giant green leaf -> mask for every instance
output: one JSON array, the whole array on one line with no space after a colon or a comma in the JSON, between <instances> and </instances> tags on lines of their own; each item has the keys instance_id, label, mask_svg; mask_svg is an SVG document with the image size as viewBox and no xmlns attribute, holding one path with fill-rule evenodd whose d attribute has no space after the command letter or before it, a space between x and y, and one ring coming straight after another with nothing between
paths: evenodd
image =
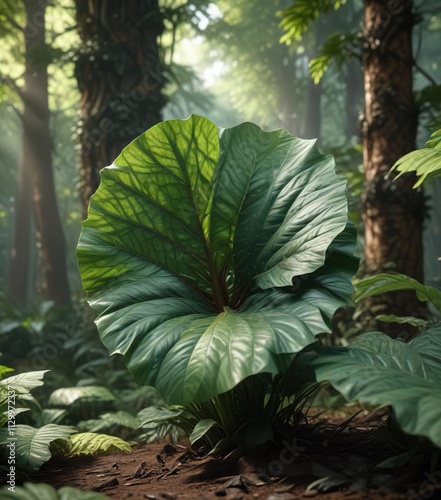
<instances>
[{"instance_id":1,"label":"giant green leaf","mask_svg":"<svg viewBox=\"0 0 441 500\"><path fill-rule=\"evenodd\" d=\"M358 401L381 406L390 405L401 428L409 434L427 437L437 446L441 448L441 325L437 324L408 343L392 339L383 333L373 332L361 335L347 347L319 347L302 355L305 367L313 370L317 381L329 381L349 401Z\"/></svg>"},{"instance_id":2,"label":"giant green leaf","mask_svg":"<svg viewBox=\"0 0 441 500\"><path fill-rule=\"evenodd\" d=\"M335 175L332 157L321 156L313 141L299 140L283 130L264 132L255 125L247 123L221 131L205 118L193 116L186 120L171 120L154 126L125 148L113 164L102 171L102 181L91 202L78 247L78 260L84 286L91 305L98 313L97 325L102 339L110 352L122 354L138 383L153 385L169 403L184 404L204 400L231 389L248 376L264 372L276 373L286 367L286 354L294 354L315 340L315 335L328 330L334 310L346 303L352 291L350 280L356 270L358 261L352 254L355 240L355 229L347 224L347 206L344 181Z\"/></svg>"}]
</instances>

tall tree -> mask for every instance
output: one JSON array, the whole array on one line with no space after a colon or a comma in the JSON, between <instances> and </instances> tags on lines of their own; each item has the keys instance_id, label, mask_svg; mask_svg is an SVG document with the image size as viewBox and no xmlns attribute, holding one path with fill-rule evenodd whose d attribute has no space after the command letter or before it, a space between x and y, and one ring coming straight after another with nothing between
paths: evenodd
<instances>
[{"instance_id":1,"label":"tall tree","mask_svg":"<svg viewBox=\"0 0 441 500\"><path fill-rule=\"evenodd\" d=\"M21 6L24 10L25 26L23 27L11 17L6 16L15 29L21 32L24 42L24 63L23 86L19 87L16 82L10 82L13 87L21 98L23 110L21 116L23 131L22 153L18 173L18 187L16 201L15 234L10 263L9 285L11 294L19 303L24 304L27 297L27 284L29 279L30 209L29 201L31 197L35 221L36 239L40 254L41 274L41 291L44 297L53 301L58 305L70 303L70 294L67 273L64 235L58 209L52 165L52 145L50 129L50 116L48 98L48 63L45 24L47 1L24 0Z\"/></svg>"},{"instance_id":2,"label":"tall tree","mask_svg":"<svg viewBox=\"0 0 441 500\"><path fill-rule=\"evenodd\" d=\"M347 65L345 77L346 89L346 125L345 129L346 137L349 140L358 135L359 123L359 116L363 108L363 75L359 63L354 60L350 60Z\"/></svg>"},{"instance_id":3,"label":"tall tree","mask_svg":"<svg viewBox=\"0 0 441 500\"><path fill-rule=\"evenodd\" d=\"M342 66L351 54L360 55L364 80L365 111L362 121L363 158L365 175L362 211L365 229L365 247L364 274L370 275L386 271L394 271L406 274L418 280L423 281L423 243L422 239L424 206L423 194L412 189L413 178L403 176L394 182L394 175L388 176L390 168L402 156L415 148L419 109L414 100L413 87L413 76L414 62L412 50L412 35L416 17L413 11L413 1L364 0L362 7L364 16L362 33L356 29L351 32L332 35L322 47L320 56L312 66L316 77L324 72L332 59ZM375 297L367 300L362 306L365 318L373 326L379 327L393 336L412 333L412 327L387 323L374 324L373 317L383 312L403 316L424 316L425 310L412 292L403 291ZM348 2L339 0L297 0L285 11L284 26L292 34L302 33L321 13L339 8ZM352 117L348 123L348 135L353 125Z\"/></svg>"},{"instance_id":4,"label":"tall tree","mask_svg":"<svg viewBox=\"0 0 441 500\"><path fill-rule=\"evenodd\" d=\"M422 239L424 204L422 193L411 189L415 179L407 177L394 181L394 176L386 177L396 160L415 148L418 114L413 95L413 74L412 31L415 20L412 10L412 1L389 2L384 0L365 0L365 15L363 31L364 42L362 57L365 93L365 115L363 125L363 143L365 178L363 205L363 214L365 226L365 266L369 274L390 270L406 274L418 280L423 281L423 250ZM396 292L368 300L366 307L380 312L382 308L391 314L420 316L421 304L412 292ZM385 329L395 335L404 329L395 325Z\"/></svg>"},{"instance_id":5,"label":"tall tree","mask_svg":"<svg viewBox=\"0 0 441 500\"><path fill-rule=\"evenodd\" d=\"M28 161L29 156L29 152L25 150L25 145L29 142L23 129L22 137L23 145L17 173L17 186L15 198L13 241L10 252L7 280L7 285L8 291L11 296L18 304L24 305L28 302L29 292L30 261L32 234L32 187L30 181L32 175Z\"/></svg>"},{"instance_id":6,"label":"tall tree","mask_svg":"<svg viewBox=\"0 0 441 500\"><path fill-rule=\"evenodd\" d=\"M81 192L84 212L86 212L89 200L99 183L99 171L114 160L124 146L141 133L161 120L161 111L166 102L162 92L165 81L162 70L158 39L163 30L163 19L157 0L75 0L78 30L81 40L81 46L76 63L76 76L81 94L81 130L80 134L81 154Z\"/></svg>"},{"instance_id":7,"label":"tall tree","mask_svg":"<svg viewBox=\"0 0 441 500\"><path fill-rule=\"evenodd\" d=\"M355 72L353 67L343 68L353 53L361 18L361 0L300 0L294 0L291 4L279 13L281 20L280 25L285 31L282 41L305 52L307 56L305 62L309 69L310 74L306 75L307 83L306 108L304 133L305 137L316 137L321 135L322 143L334 149L336 143L341 143L341 138L348 133L351 139L357 129L358 115L361 109L362 81L360 67ZM338 71L333 71L331 77L321 82L322 77L331 65L331 61L336 61ZM346 7L338 12L332 12L342 6ZM342 92L344 84L347 92ZM319 15L326 12L327 16ZM342 34L349 30L349 34ZM344 73L346 78L342 78Z\"/></svg>"},{"instance_id":8,"label":"tall tree","mask_svg":"<svg viewBox=\"0 0 441 500\"><path fill-rule=\"evenodd\" d=\"M13 212L10 246L8 250L9 255L7 269L5 276L7 290L17 303L23 305L27 303L29 292L30 258L32 234L31 222L32 216L31 177L30 165L25 159L30 156L24 152L24 135L22 131L22 149L16 173L16 186L12 212ZM20 45L23 41L23 4L10 2L5 0L0 5L0 33L3 45L13 45L12 39L17 37L17 32ZM23 113L18 107L24 90L17 84L15 79L5 71L6 61L3 61L0 77L3 94L9 93L8 103L15 110L21 122L23 119Z\"/></svg>"}]
</instances>

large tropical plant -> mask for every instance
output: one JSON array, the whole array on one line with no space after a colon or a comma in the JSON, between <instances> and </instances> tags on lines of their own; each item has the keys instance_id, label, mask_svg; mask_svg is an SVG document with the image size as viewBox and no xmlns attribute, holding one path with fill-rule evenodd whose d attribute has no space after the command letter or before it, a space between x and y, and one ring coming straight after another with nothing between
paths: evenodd
<instances>
[{"instance_id":1,"label":"large tropical plant","mask_svg":"<svg viewBox=\"0 0 441 500\"><path fill-rule=\"evenodd\" d=\"M333 158L319 153L314 141L301 140L282 130L264 132L254 124L245 123L229 129L220 129L205 118L193 115L186 120L170 120L154 126L126 147L112 165L102 170L100 187L92 198L77 249L80 272L91 306L98 312L97 325L102 340L112 354L122 354L130 371L139 383L155 386L168 403L186 405L205 401L231 390L250 376L264 373L275 374L285 371L296 353L316 340L316 335L329 330L335 309L346 304L352 292L351 279L359 263L352 253L356 237L354 228L348 224L345 182L335 175Z\"/></svg>"}]
</instances>

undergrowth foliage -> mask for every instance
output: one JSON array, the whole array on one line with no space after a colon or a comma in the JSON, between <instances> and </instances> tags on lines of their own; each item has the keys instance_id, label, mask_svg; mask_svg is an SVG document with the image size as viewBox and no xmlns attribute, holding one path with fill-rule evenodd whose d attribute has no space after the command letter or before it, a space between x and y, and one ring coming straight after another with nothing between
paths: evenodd
<instances>
[{"instance_id":1,"label":"undergrowth foliage","mask_svg":"<svg viewBox=\"0 0 441 500\"><path fill-rule=\"evenodd\" d=\"M127 452L131 449L129 444L119 438L102 434L80 433L74 426L57 423L64 416L46 409L45 422L40 421L40 426L36 420L32 426L21 422L21 417L27 413L33 413L31 409L33 405L28 403L34 401L31 392L35 388L43 385L43 378L47 371L36 371L10 376L0 381L0 409L2 417L0 421L0 471L9 472L14 467L14 476L20 479L28 477L37 470L55 454L61 454L65 456L90 455L118 450ZM1 367L1 373L7 373L6 367Z\"/></svg>"},{"instance_id":2,"label":"undergrowth foliage","mask_svg":"<svg viewBox=\"0 0 441 500\"><path fill-rule=\"evenodd\" d=\"M127 453L130 449L130 443L150 441L167 435L172 427L157 424L144 427L138 413L148 405L163 403L153 388L137 387L122 364L110 359L97 338L93 324L87 325L81 309L55 309L52 303L46 302L29 309L21 309L6 297L2 297L2 304L6 306L2 309L0 330L2 349L6 350L8 362L15 361L11 366L18 366L16 370L0 364L0 465L3 481L7 480L12 469L15 484L30 478L37 469L52 457L101 454L119 451ZM29 371L30 368L44 366L51 369ZM15 345L26 346L17 356ZM0 493L2 497L7 494L7 485ZM11 335L15 344L9 349Z\"/></svg>"}]
</instances>

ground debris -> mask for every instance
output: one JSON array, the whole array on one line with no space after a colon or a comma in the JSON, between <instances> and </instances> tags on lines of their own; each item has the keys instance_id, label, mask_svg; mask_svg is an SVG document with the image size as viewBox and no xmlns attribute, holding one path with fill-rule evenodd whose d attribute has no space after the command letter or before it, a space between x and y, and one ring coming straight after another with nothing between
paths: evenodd
<instances>
[{"instance_id":1,"label":"ground debris","mask_svg":"<svg viewBox=\"0 0 441 500\"><path fill-rule=\"evenodd\" d=\"M119 482L117 478L112 478L92 488L93 491L101 491L105 489L114 487L119 485Z\"/></svg>"},{"instance_id":2,"label":"ground debris","mask_svg":"<svg viewBox=\"0 0 441 500\"><path fill-rule=\"evenodd\" d=\"M138 467L133 474L133 476L131 477L138 478L142 478L151 475L151 472L148 467L146 461L143 461Z\"/></svg>"},{"instance_id":3,"label":"ground debris","mask_svg":"<svg viewBox=\"0 0 441 500\"><path fill-rule=\"evenodd\" d=\"M172 493L166 492L154 492L146 494L143 497L151 500L174 500L176 499L176 495Z\"/></svg>"},{"instance_id":4,"label":"ground debris","mask_svg":"<svg viewBox=\"0 0 441 500\"><path fill-rule=\"evenodd\" d=\"M298 498L299 497L290 493L274 493L276 494L272 494L267 497L266 500L294 500Z\"/></svg>"},{"instance_id":5,"label":"ground debris","mask_svg":"<svg viewBox=\"0 0 441 500\"><path fill-rule=\"evenodd\" d=\"M299 457L290 465L285 466L283 476L270 477L269 465L276 457L243 456L229 461L192 455L187 447L174 446L176 453L163 442L135 447L131 455L119 454L97 457L78 457L54 460L34 476L35 482L46 482L56 487L69 486L77 487L87 491L103 491L110 500L133 500L149 498L153 500L245 500L287 500L302 499L308 486L312 489L321 489L311 483L329 476L331 468L338 474L350 468L356 472L361 465L354 460L354 441L337 443L334 439L332 454L322 447L313 458ZM411 495L386 488L382 489L374 488L352 491L348 487L361 474L354 474L345 489L337 485L325 491L319 491L315 498L322 500L409 500ZM318 457L330 468L322 472L311 465ZM370 449L360 443L360 457L365 456ZM184 451L189 460L178 460ZM420 483L414 483L413 490L419 492ZM431 498L440 498L435 491ZM162 458L164 464L159 460L158 455ZM118 473L118 478L112 476Z\"/></svg>"}]
</instances>

